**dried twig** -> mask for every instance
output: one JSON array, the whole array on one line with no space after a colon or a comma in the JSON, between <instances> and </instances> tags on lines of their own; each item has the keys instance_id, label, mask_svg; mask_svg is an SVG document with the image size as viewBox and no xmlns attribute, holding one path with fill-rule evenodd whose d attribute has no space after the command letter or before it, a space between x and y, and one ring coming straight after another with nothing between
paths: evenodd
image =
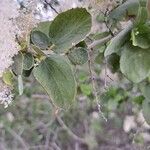
<instances>
[{"instance_id":1,"label":"dried twig","mask_svg":"<svg viewBox=\"0 0 150 150\"><path fill-rule=\"evenodd\" d=\"M59 116L56 116L56 118L58 122L64 130L68 131L67 132L72 138L81 143L83 143L87 144L86 140L83 138L79 137L70 130Z\"/></svg>"},{"instance_id":2,"label":"dried twig","mask_svg":"<svg viewBox=\"0 0 150 150\"><path fill-rule=\"evenodd\" d=\"M46 136L45 145L45 150L48 150L49 148L50 135L50 131L49 130Z\"/></svg>"},{"instance_id":3,"label":"dried twig","mask_svg":"<svg viewBox=\"0 0 150 150\"><path fill-rule=\"evenodd\" d=\"M61 149L55 142L51 144L53 145L52 146L57 150L61 150Z\"/></svg>"},{"instance_id":4,"label":"dried twig","mask_svg":"<svg viewBox=\"0 0 150 150\"><path fill-rule=\"evenodd\" d=\"M37 146L32 146L28 149L33 150L41 149L45 150L45 145L35 145Z\"/></svg>"},{"instance_id":5,"label":"dried twig","mask_svg":"<svg viewBox=\"0 0 150 150\"><path fill-rule=\"evenodd\" d=\"M7 131L17 140L18 140L24 149L25 150L29 150L29 147L21 137L13 130L7 127L6 129L5 127L6 131Z\"/></svg>"},{"instance_id":6,"label":"dried twig","mask_svg":"<svg viewBox=\"0 0 150 150\"><path fill-rule=\"evenodd\" d=\"M105 68L105 73L104 84L104 88L107 89L107 76L108 78L107 73L107 60L105 58L104 62L105 60L104 65L105 63L104 70Z\"/></svg>"},{"instance_id":7,"label":"dried twig","mask_svg":"<svg viewBox=\"0 0 150 150\"><path fill-rule=\"evenodd\" d=\"M88 49L88 55L89 61L88 59L89 70L91 78L93 90L93 92L95 99L98 109L99 112L102 117L106 122L107 120L107 119L104 115L104 114L101 110L101 106L99 101L98 94L96 89L96 85L94 75L92 68L92 59L93 49L91 48L92 49Z\"/></svg>"},{"instance_id":8,"label":"dried twig","mask_svg":"<svg viewBox=\"0 0 150 150\"><path fill-rule=\"evenodd\" d=\"M59 12L54 8L50 2L47 2L47 0L43 1L48 5L49 5L52 10L57 14L59 14Z\"/></svg>"}]
</instances>

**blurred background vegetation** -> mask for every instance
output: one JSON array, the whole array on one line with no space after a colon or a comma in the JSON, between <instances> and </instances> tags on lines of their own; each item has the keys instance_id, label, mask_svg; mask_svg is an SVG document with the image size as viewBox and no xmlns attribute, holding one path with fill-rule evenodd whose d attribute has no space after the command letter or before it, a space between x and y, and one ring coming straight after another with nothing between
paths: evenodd
<instances>
[{"instance_id":1,"label":"blurred background vegetation","mask_svg":"<svg viewBox=\"0 0 150 150\"><path fill-rule=\"evenodd\" d=\"M76 78L78 81L78 93L76 99L70 109L58 111L52 108L48 97L41 86L37 83L33 77L28 78L24 78L25 87L23 96L16 96L11 106L6 109L2 107L0 109L0 149L5 150L19 150L23 149L48 150L135 150L144 150L148 149L150 138L149 131L150 127L143 122L140 116L141 104L144 98L136 92L138 91L130 82L120 79L120 82L111 80L108 77L107 81L109 81L108 86L105 88L103 79L98 76L102 72L100 64L95 64L96 80L97 80L99 91L104 91L98 94L101 100L102 111L107 119L107 121L102 117L98 110L97 105L93 103L93 91L91 85L91 81L88 69L87 68L87 63L83 68L76 67Z\"/></svg>"}]
</instances>

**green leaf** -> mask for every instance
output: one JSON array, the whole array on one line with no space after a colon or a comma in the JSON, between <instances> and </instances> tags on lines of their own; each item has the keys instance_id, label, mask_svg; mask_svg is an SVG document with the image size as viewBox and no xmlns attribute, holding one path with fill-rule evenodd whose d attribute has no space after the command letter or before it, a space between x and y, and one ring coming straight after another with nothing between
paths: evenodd
<instances>
[{"instance_id":1,"label":"green leaf","mask_svg":"<svg viewBox=\"0 0 150 150\"><path fill-rule=\"evenodd\" d=\"M136 96L133 100L134 103L139 105L140 107L145 99L144 96L140 95L141 96Z\"/></svg>"},{"instance_id":2,"label":"green leaf","mask_svg":"<svg viewBox=\"0 0 150 150\"><path fill-rule=\"evenodd\" d=\"M132 16L136 15L139 7L139 1L137 0L127 0L127 1L123 3L123 4L119 6L110 13L109 18L119 20L123 18L124 16L125 18L127 14L128 15Z\"/></svg>"},{"instance_id":3,"label":"green leaf","mask_svg":"<svg viewBox=\"0 0 150 150\"><path fill-rule=\"evenodd\" d=\"M34 68L33 73L34 71L34 75L37 80L43 87L47 92L51 99L57 106L65 108L68 108L69 105L71 105L75 97L76 91L76 83L70 66L64 57L54 54L55 55L51 55L41 62L38 66Z\"/></svg>"},{"instance_id":4,"label":"green leaf","mask_svg":"<svg viewBox=\"0 0 150 150\"><path fill-rule=\"evenodd\" d=\"M144 34L148 33L149 35L150 31L150 28L149 23L145 23L145 24L139 26L134 29L137 29L138 32L142 34Z\"/></svg>"},{"instance_id":5,"label":"green leaf","mask_svg":"<svg viewBox=\"0 0 150 150\"><path fill-rule=\"evenodd\" d=\"M132 43L134 46L138 46L144 49L146 49L150 47L150 29L149 25L145 24L141 25L140 25L132 30L131 38L132 42Z\"/></svg>"},{"instance_id":6,"label":"green leaf","mask_svg":"<svg viewBox=\"0 0 150 150\"><path fill-rule=\"evenodd\" d=\"M87 82L85 81L89 79L88 74L89 73L83 70L79 70L79 71L76 75L77 80L82 83L85 82Z\"/></svg>"},{"instance_id":7,"label":"green leaf","mask_svg":"<svg viewBox=\"0 0 150 150\"><path fill-rule=\"evenodd\" d=\"M45 22L40 22L34 30L35 31L40 31L46 35L47 35L48 38L49 36L49 30L51 23L51 21L43 21Z\"/></svg>"},{"instance_id":8,"label":"green leaf","mask_svg":"<svg viewBox=\"0 0 150 150\"><path fill-rule=\"evenodd\" d=\"M69 51L68 55L67 55L69 59L72 63L72 64L77 65L82 65L88 61L88 53L86 48L78 47L79 48L75 48L70 51Z\"/></svg>"},{"instance_id":9,"label":"green leaf","mask_svg":"<svg viewBox=\"0 0 150 150\"><path fill-rule=\"evenodd\" d=\"M121 71L127 78L135 83L138 83L145 79L145 78L149 76L150 72L150 49L146 49L144 50L138 47L135 47L128 43L124 46L122 53L120 63L120 67Z\"/></svg>"},{"instance_id":10,"label":"green leaf","mask_svg":"<svg viewBox=\"0 0 150 150\"><path fill-rule=\"evenodd\" d=\"M117 108L119 104L117 101L113 101L111 98L108 102L107 107L108 111L115 111Z\"/></svg>"},{"instance_id":11,"label":"green leaf","mask_svg":"<svg viewBox=\"0 0 150 150\"><path fill-rule=\"evenodd\" d=\"M52 42L55 46L53 50L57 53L62 53L66 52L72 47L78 43L85 38L88 33L90 32L91 28L91 16L87 11L85 8L75 8L62 13L56 16L56 18L52 22L50 26L50 30L49 35L52 40Z\"/></svg>"},{"instance_id":12,"label":"green leaf","mask_svg":"<svg viewBox=\"0 0 150 150\"><path fill-rule=\"evenodd\" d=\"M106 49L104 55L105 57L114 53L117 53L119 50L120 52L120 50L123 45L129 38L129 35L131 34L129 34L133 27L133 24L130 22L127 27L123 30L116 36L110 41L110 43Z\"/></svg>"},{"instance_id":13,"label":"green leaf","mask_svg":"<svg viewBox=\"0 0 150 150\"><path fill-rule=\"evenodd\" d=\"M46 49L47 49L50 44L49 38L46 36L48 35L46 35L40 31L32 31L31 34L31 40L34 45L40 48L45 50Z\"/></svg>"},{"instance_id":14,"label":"green leaf","mask_svg":"<svg viewBox=\"0 0 150 150\"><path fill-rule=\"evenodd\" d=\"M30 70L34 65L34 59L32 54L28 52L23 55L24 56L23 63L23 69L26 70Z\"/></svg>"},{"instance_id":15,"label":"green leaf","mask_svg":"<svg viewBox=\"0 0 150 150\"><path fill-rule=\"evenodd\" d=\"M144 97L150 102L150 85L148 84L141 84L140 89Z\"/></svg>"},{"instance_id":16,"label":"green leaf","mask_svg":"<svg viewBox=\"0 0 150 150\"><path fill-rule=\"evenodd\" d=\"M38 54L38 55L42 56L46 56L46 55L41 49L36 46L32 44L31 45L32 50Z\"/></svg>"},{"instance_id":17,"label":"green leaf","mask_svg":"<svg viewBox=\"0 0 150 150\"><path fill-rule=\"evenodd\" d=\"M149 26L145 24L148 18L148 14L146 8L147 7L139 7L138 14L136 18L134 26L136 27L132 30L131 39L132 39L132 43L134 46L138 46L144 49L146 49L150 47L150 36L149 32L150 34Z\"/></svg>"},{"instance_id":18,"label":"green leaf","mask_svg":"<svg viewBox=\"0 0 150 150\"><path fill-rule=\"evenodd\" d=\"M5 84L12 86L13 84L13 75L11 71L8 70L4 72L2 77Z\"/></svg>"},{"instance_id":19,"label":"green leaf","mask_svg":"<svg viewBox=\"0 0 150 150\"><path fill-rule=\"evenodd\" d=\"M109 55L109 57L107 59L108 66L109 68L112 72L113 73L117 72L119 68L119 64L120 58L117 54L113 54Z\"/></svg>"},{"instance_id":20,"label":"green leaf","mask_svg":"<svg viewBox=\"0 0 150 150\"><path fill-rule=\"evenodd\" d=\"M140 6L142 7L146 7L147 0L139 0Z\"/></svg>"},{"instance_id":21,"label":"green leaf","mask_svg":"<svg viewBox=\"0 0 150 150\"><path fill-rule=\"evenodd\" d=\"M147 9L148 15L150 18L150 0L147 0Z\"/></svg>"},{"instance_id":22,"label":"green leaf","mask_svg":"<svg viewBox=\"0 0 150 150\"><path fill-rule=\"evenodd\" d=\"M150 101L146 100L145 99L142 106L143 108L142 112L143 110L143 115L147 123L150 124Z\"/></svg>"},{"instance_id":23,"label":"green leaf","mask_svg":"<svg viewBox=\"0 0 150 150\"><path fill-rule=\"evenodd\" d=\"M78 47L87 48L87 45L85 41L82 41L78 43L75 47Z\"/></svg>"},{"instance_id":24,"label":"green leaf","mask_svg":"<svg viewBox=\"0 0 150 150\"><path fill-rule=\"evenodd\" d=\"M19 55L17 55L13 58L14 62L12 66L12 70L15 74L16 75L21 75L23 70L23 55L20 51L18 54Z\"/></svg>"},{"instance_id":25,"label":"green leaf","mask_svg":"<svg viewBox=\"0 0 150 150\"><path fill-rule=\"evenodd\" d=\"M22 76L25 77L29 77L30 76L33 69L32 67L30 70L23 70Z\"/></svg>"},{"instance_id":26,"label":"green leaf","mask_svg":"<svg viewBox=\"0 0 150 150\"><path fill-rule=\"evenodd\" d=\"M102 64L104 60L104 56L103 53L99 52L99 53L95 58L95 62L98 64Z\"/></svg>"},{"instance_id":27,"label":"green leaf","mask_svg":"<svg viewBox=\"0 0 150 150\"><path fill-rule=\"evenodd\" d=\"M138 26L146 23L146 22L148 18L148 13L146 7L139 7L138 14L135 21L135 25L139 25Z\"/></svg>"},{"instance_id":28,"label":"green leaf","mask_svg":"<svg viewBox=\"0 0 150 150\"><path fill-rule=\"evenodd\" d=\"M131 38L132 40L132 44L135 46L142 47L140 48L146 49L150 47L150 39L147 34L146 32L146 34L142 34L135 30L132 30Z\"/></svg>"},{"instance_id":29,"label":"green leaf","mask_svg":"<svg viewBox=\"0 0 150 150\"><path fill-rule=\"evenodd\" d=\"M80 88L83 94L88 96L92 94L92 86L87 84L82 84L81 83Z\"/></svg>"},{"instance_id":30,"label":"green leaf","mask_svg":"<svg viewBox=\"0 0 150 150\"><path fill-rule=\"evenodd\" d=\"M96 17L96 21L100 23L103 23L105 20L105 15L102 13L98 14Z\"/></svg>"},{"instance_id":31,"label":"green leaf","mask_svg":"<svg viewBox=\"0 0 150 150\"><path fill-rule=\"evenodd\" d=\"M107 31L104 32L96 33L93 35L90 36L95 40L98 40L106 37L111 34Z\"/></svg>"}]
</instances>

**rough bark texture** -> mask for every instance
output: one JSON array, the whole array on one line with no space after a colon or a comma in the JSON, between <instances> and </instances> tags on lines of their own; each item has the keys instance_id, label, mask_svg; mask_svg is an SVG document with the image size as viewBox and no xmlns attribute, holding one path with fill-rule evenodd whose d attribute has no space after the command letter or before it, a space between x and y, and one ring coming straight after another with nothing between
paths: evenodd
<instances>
[{"instance_id":1,"label":"rough bark texture","mask_svg":"<svg viewBox=\"0 0 150 150\"><path fill-rule=\"evenodd\" d=\"M1 0L0 3L0 37L0 70L0 74L2 74L2 72L12 64L12 59L11 59L16 53L17 55L18 49L18 45L15 41L15 37L17 28L16 27L13 23L14 18L18 16L18 7L16 3L14 1L10 0Z\"/></svg>"}]
</instances>

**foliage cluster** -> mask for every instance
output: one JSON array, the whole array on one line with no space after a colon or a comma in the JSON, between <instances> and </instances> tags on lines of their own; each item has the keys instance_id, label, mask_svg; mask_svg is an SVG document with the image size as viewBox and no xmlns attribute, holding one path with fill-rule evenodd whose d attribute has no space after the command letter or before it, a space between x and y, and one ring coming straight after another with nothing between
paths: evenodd
<instances>
[{"instance_id":1,"label":"foliage cluster","mask_svg":"<svg viewBox=\"0 0 150 150\"><path fill-rule=\"evenodd\" d=\"M37 81L41 84L48 94L53 106L64 109L68 108L73 104L77 90L77 84L75 78L75 67L79 65L88 64L91 72L91 78L93 85L87 84L89 85L84 84L84 77L80 84L80 90L88 96L97 97L95 86L94 84L96 79L94 79L91 68L91 59L95 59L94 63L102 66L104 61L109 66L113 73L119 72L132 82L135 87L137 86L139 91L141 92L142 100L140 103L143 107L143 113L147 122L150 123L149 110L150 112L150 86L149 82L150 72L150 33L149 10L147 6L149 5L149 1L143 0L128 0L109 12L101 13L97 17L97 22L104 23L108 26L108 31L97 34L90 33L92 24L92 19L90 13L84 8L77 8L68 10L57 15L53 21L42 22L35 28L31 31L29 36L28 41L21 43L22 48L19 53L14 59L14 64L11 70L4 73L3 79L7 84L12 85L13 76L16 75L18 82L18 91L21 96L23 92L23 82L22 77L29 77L32 72ZM121 25L124 21L126 25L123 29ZM117 105L122 101L118 98ZM116 104L111 104L115 107Z\"/></svg>"}]
</instances>

